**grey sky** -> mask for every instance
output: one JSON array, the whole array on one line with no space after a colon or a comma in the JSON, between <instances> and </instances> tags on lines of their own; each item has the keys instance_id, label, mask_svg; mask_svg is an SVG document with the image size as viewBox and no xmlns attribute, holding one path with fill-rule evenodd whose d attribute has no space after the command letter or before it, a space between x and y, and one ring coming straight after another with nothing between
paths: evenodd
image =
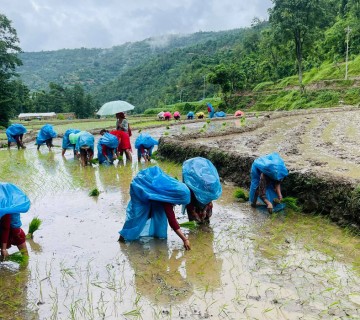
<instances>
[{"instance_id":1,"label":"grey sky","mask_svg":"<svg viewBox=\"0 0 360 320\"><path fill-rule=\"evenodd\" d=\"M271 5L271 0L129 0L1 0L1 13L5 14L12 21L12 25L17 31L20 42L20 47L25 51L55 50L65 48L106 48L128 42L138 41L147 38L170 34L186 34L200 31L217 31L249 26L254 16L264 20L268 18L267 10Z\"/></svg>"}]
</instances>

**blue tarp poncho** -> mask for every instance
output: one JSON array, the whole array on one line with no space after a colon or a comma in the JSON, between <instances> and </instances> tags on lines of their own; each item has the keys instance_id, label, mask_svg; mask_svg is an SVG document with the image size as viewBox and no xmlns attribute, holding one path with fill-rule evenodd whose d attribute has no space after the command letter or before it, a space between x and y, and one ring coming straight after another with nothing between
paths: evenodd
<instances>
[{"instance_id":1,"label":"blue tarp poncho","mask_svg":"<svg viewBox=\"0 0 360 320\"><path fill-rule=\"evenodd\" d=\"M16 142L16 141L13 137L13 136L18 135L24 134L28 131L27 130L23 125L19 124L13 124L6 129L6 134L9 142Z\"/></svg>"},{"instance_id":2,"label":"blue tarp poncho","mask_svg":"<svg viewBox=\"0 0 360 320\"><path fill-rule=\"evenodd\" d=\"M141 145L145 148L150 149L151 147L151 149L156 145L158 145L158 141L151 137L149 134L145 133L141 133L137 138L135 142L135 148L138 149L139 149Z\"/></svg>"},{"instance_id":3,"label":"blue tarp poncho","mask_svg":"<svg viewBox=\"0 0 360 320\"><path fill-rule=\"evenodd\" d=\"M42 127L37 136L36 143L38 145L44 144L48 139L57 137L57 134L52 125L48 124L47 124Z\"/></svg>"},{"instance_id":4,"label":"blue tarp poncho","mask_svg":"<svg viewBox=\"0 0 360 320\"><path fill-rule=\"evenodd\" d=\"M189 113L188 111L187 117L194 117L194 112L190 111Z\"/></svg>"},{"instance_id":5,"label":"blue tarp poncho","mask_svg":"<svg viewBox=\"0 0 360 320\"><path fill-rule=\"evenodd\" d=\"M211 118L213 118L215 113L215 110L211 103L207 103L207 105L210 119Z\"/></svg>"},{"instance_id":6,"label":"blue tarp poncho","mask_svg":"<svg viewBox=\"0 0 360 320\"><path fill-rule=\"evenodd\" d=\"M63 137L62 146L63 149L74 149L75 147L74 145L70 143L69 136L72 132L73 133L75 134L80 132L80 130L76 129L70 129L66 130Z\"/></svg>"},{"instance_id":7,"label":"blue tarp poncho","mask_svg":"<svg viewBox=\"0 0 360 320\"><path fill-rule=\"evenodd\" d=\"M118 146L119 142L118 138L114 135L107 132L105 132L103 136L99 139L97 147L98 153L98 159L100 164L106 162L106 158L105 157L102 153L102 145L104 145L108 147L107 154L109 158L112 158L112 149L116 149Z\"/></svg>"},{"instance_id":8,"label":"blue tarp poncho","mask_svg":"<svg viewBox=\"0 0 360 320\"><path fill-rule=\"evenodd\" d=\"M78 152L80 152L80 148L84 146L88 146L93 152L94 150L94 137L91 133L84 131L83 132L79 137L77 141L75 146L75 150Z\"/></svg>"},{"instance_id":9,"label":"blue tarp poncho","mask_svg":"<svg viewBox=\"0 0 360 320\"><path fill-rule=\"evenodd\" d=\"M21 226L20 213L24 213L28 211L30 207L30 200L22 190L15 185L10 183L6 183L0 182L0 218L6 214L11 214L11 227L16 228L20 228Z\"/></svg>"},{"instance_id":10,"label":"blue tarp poncho","mask_svg":"<svg viewBox=\"0 0 360 320\"><path fill-rule=\"evenodd\" d=\"M184 183L192 190L197 200L204 206L212 201L217 199L221 196L222 192L222 188L217 170L210 160L200 157L196 157L191 159L187 160L183 163L182 171L183 179Z\"/></svg>"},{"instance_id":11,"label":"blue tarp poncho","mask_svg":"<svg viewBox=\"0 0 360 320\"><path fill-rule=\"evenodd\" d=\"M167 238L167 229L168 223L166 214L162 203L181 204L187 205L190 201L190 191L186 185L164 173L159 167L155 166L140 171L130 184L130 193L131 199L128 204L126 212L126 220L122 229L119 233L123 236L125 240L135 240L143 236L148 236L160 238Z\"/></svg>"},{"instance_id":12,"label":"blue tarp poncho","mask_svg":"<svg viewBox=\"0 0 360 320\"><path fill-rule=\"evenodd\" d=\"M288 171L283 160L278 153L275 152L268 155L261 157L257 158L252 165L251 170L251 180L250 193L249 198L250 202L254 202L256 190L259 185L261 172L275 181L280 181L288 175ZM279 197L274 190L274 185L268 185L266 192L266 197L269 201L273 203L273 212L279 211L285 208L285 204L282 203L278 204L274 204L273 200ZM261 204L263 202L260 198L258 200Z\"/></svg>"},{"instance_id":13,"label":"blue tarp poncho","mask_svg":"<svg viewBox=\"0 0 360 320\"><path fill-rule=\"evenodd\" d=\"M226 113L222 111L218 111L220 112L217 112L213 115L216 117L226 117Z\"/></svg>"}]
</instances>

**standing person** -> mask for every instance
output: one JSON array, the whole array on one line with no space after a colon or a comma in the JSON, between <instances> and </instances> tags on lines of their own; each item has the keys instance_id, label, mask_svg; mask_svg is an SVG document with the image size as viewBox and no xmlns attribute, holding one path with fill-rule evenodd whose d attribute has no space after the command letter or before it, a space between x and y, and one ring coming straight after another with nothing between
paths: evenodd
<instances>
[{"instance_id":1,"label":"standing person","mask_svg":"<svg viewBox=\"0 0 360 320\"><path fill-rule=\"evenodd\" d=\"M182 204L187 205L190 201L190 191L186 185L164 173L159 167L156 166L140 171L130 184L130 193L131 199L128 204L126 212L126 220L121 231L119 231L120 236L119 241L130 241L137 240L141 237L154 237L162 239L167 239L167 227L168 223L183 242L186 250L190 250L191 246L189 241L181 230L174 213L173 206L176 204Z\"/></svg>"},{"instance_id":2,"label":"standing person","mask_svg":"<svg viewBox=\"0 0 360 320\"><path fill-rule=\"evenodd\" d=\"M113 130L109 132L109 133L117 137L119 142L118 143L117 152L117 156L123 156L124 152L125 153L127 160L132 161L132 153L131 155L132 149L129 136L123 131L117 130Z\"/></svg>"},{"instance_id":3,"label":"standing person","mask_svg":"<svg viewBox=\"0 0 360 320\"><path fill-rule=\"evenodd\" d=\"M256 159L252 165L251 170L251 179L250 194L249 196L252 207L257 207L258 196L262 202L259 204L265 204L267 209L270 214L274 211L278 211L284 209L285 205L277 202L281 202L282 198L281 188L280 185L282 180L288 175L288 171L283 160L278 153L275 152Z\"/></svg>"},{"instance_id":4,"label":"standing person","mask_svg":"<svg viewBox=\"0 0 360 320\"><path fill-rule=\"evenodd\" d=\"M183 164L182 170L183 182L187 185L191 192L191 201L186 207L189 221L195 221L199 223L209 223L212 212L213 206L212 202L220 197L222 193L222 188L217 170L213 164L207 159L200 157L197 157L186 160Z\"/></svg>"},{"instance_id":5,"label":"standing person","mask_svg":"<svg viewBox=\"0 0 360 320\"><path fill-rule=\"evenodd\" d=\"M36 142L37 146L37 150L39 150L41 145L45 143L49 150L50 151L53 146L52 142L53 138L57 137L57 134L52 125L48 124L45 124L40 130L37 136Z\"/></svg>"},{"instance_id":6,"label":"standing person","mask_svg":"<svg viewBox=\"0 0 360 320\"><path fill-rule=\"evenodd\" d=\"M207 103L207 107L209 115L209 118L213 118L215 113L215 110L211 103Z\"/></svg>"},{"instance_id":7,"label":"standing person","mask_svg":"<svg viewBox=\"0 0 360 320\"><path fill-rule=\"evenodd\" d=\"M76 152L77 153L75 149L76 143L78 136L75 135L81 132L81 131L77 129L69 129L65 131L62 142L62 156L64 156L67 149L73 149L74 153L74 156L76 156ZM70 138L70 134L71 136L71 141ZM75 143L73 143L74 141L75 139ZM76 139L73 138L76 137Z\"/></svg>"},{"instance_id":8,"label":"standing person","mask_svg":"<svg viewBox=\"0 0 360 320\"><path fill-rule=\"evenodd\" d=\"M158 145L158 141L152 138L149 134L145 133L141 133L137 138L135 142L135 147L137 150L138 162L140 162L142 157L146 162L150 161L152 154L153 149L155 145Z\"/></svg>"},{"instance_id":9,"label":"standing person","mask_svg":"<svg viewBox=\"0 0 360 320\"><path fill-rule=\"evenodd\" d=\"M8 140L8 148L10 148L12 142L14 142L17 144L17 148L20 149L20 147L24 149L27 147L23 144L23 136L27 131L27 130L23 125L19 124L12 124L6 129L6 133Z\"/></svg>"},{"instance_id":10,"label":"standing person","mask_svg":"<svg viewBox=\"0 0 360 320\"><path fill-rule=\"evenodd\" d=\"M77 138L75 147L75 151L76 151L79 158L80 158L80 162L82 166L90 165L94 155L94 136L90 133L86 131L82 131L73 135L77 135ZM70 142L72 138L70 136L70 140ZM72 134L69 135L71 136Z\"/></svg>"},{"instance_id":11,"label":"standing person","mask_svg":"<svg viewBox=\"0 0 360 320\"><path fill-rule=\"evenodd\" d=\"M117 157L116 153L118 146L119 142L118 137L114 135L109 133L107 130L103 129L100 132L101 138L99 139L97 148L98 152L98 156L99 164L105 163L106 164L112 164L113 162Z\"/></svg>"},{"instance_id":12,"label":"standing person","mask_svg":"<svg viewBox=\"0 0 360 320\"><path fill-rule=\"evenodd\" d=\"M3 261L7 259L9 255L7 250L13 245L17 246L19 250L23 255L28 256L28 252L26 244L26 237L24 232L21 228L22 222L21 224L20 213L24 213L28 211L30 207L30 200L22 190L15 185L10 183L4 183L0 182L0 246L1 252L0 261Z\"/></svg>"},{"instance_id":13,"label":"standing person","mask_svg":"<svg viewBox=\"0 0 360 320\"><path fill-rule=\"evenodd\" d=\"M123 131L127 133L130 138L132 134L131 132L131 129L128 121L126 118L125 114L122 112L120 112L116 114L117 121L116 122L116 130L120 130Z\"/></svg>"}]
</instances>

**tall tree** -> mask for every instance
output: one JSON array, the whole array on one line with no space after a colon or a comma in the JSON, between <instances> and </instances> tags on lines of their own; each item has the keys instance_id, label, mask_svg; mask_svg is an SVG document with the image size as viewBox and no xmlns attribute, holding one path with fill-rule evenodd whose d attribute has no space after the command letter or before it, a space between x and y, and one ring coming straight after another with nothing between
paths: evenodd
<instances>
[{"instance_id":1,"label":"tall tree","mask_svg":"<svg viewBox=\"0 0 360 320\"><path fill-rule=\"evenodd\" d=\"M269 10L270 15L269 20L280 40L286 42L292 41L294 42L298 71L299 83L302 88L303 63L304 55L304 50L312 46L311 41L312 37L324 23L325 14L324 9L327 6L323 0L272 0L274 7Z\"/></svg>"},{"instance_id":2,"label":"tall tree","mask_svg":"<svg viewBox=\"0 0 360 320\"><path fill-rule=\"evenodd\" d=\"M15 73L15 67L21 65L21 61L18 57L18 53L22 52L18 45L19 41L16 31L11 25L11 21L4 15L0 13L0 126L7 126L9 122L9 116L11 112L10 108L9 103L13 98L11 87L10 79Z\"/></svg>"}]
</instances>

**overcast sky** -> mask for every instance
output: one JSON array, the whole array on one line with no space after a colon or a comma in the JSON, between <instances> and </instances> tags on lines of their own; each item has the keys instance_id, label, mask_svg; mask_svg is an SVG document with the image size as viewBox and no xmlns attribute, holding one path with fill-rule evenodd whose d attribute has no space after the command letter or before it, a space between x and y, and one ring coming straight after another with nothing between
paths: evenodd
<instances>
[{"instance_id":1,"label":"overcast sky","mask_svg":"<svg viewBox=\"0 0 360 320\"><path fill-rule=\"evenodd\" d=\"M268 18L267 10L271 5L271 0L1 0L1 13L6 15L12 22L12 26L16 29L20 42L20 47L25 51L55 50L65 48L107 48L127 42L139 41L147 38L170 34L186 34L201 31L217 31L249 26L255 16L263 20Z\"/></svg>"}]
</instances>

